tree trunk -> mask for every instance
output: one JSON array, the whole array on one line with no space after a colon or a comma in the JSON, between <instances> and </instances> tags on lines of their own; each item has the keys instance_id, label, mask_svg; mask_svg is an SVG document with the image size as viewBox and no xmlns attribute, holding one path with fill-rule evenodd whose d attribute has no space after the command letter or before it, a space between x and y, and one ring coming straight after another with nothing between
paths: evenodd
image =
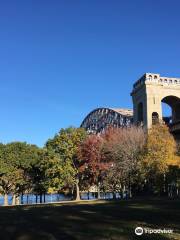
<instances>
[{"instance_id":1,"label":"tree trunk","mask_svg":"<svg viewBox=\"0 0 180 240\"><path fill-rule=\"evenodd\" d=\"M23 199L24 195L23 193L21 196L21 204L24 204L24 197Z\"/></svg>"},{"instance_id":2,"label":"tree trunk","mask_svg":"<svg viewBox=\"0 0 180 240\"><path fill-rule=\"evenodd\" d=\"M44 196L44 204L46 201L46 197L45 199L46 195L45 192L43 196Z\"/></svg>"},{"instance_id":3,"label":"tree trunk","mask_svg":"<svg viewBox=\"0 0 180 240\"><path fill-rule=\"evenodd\" d=\"M132 189L130 184L129 194L129 198L132 198Z\"/></svg>"},{"instance_id":4,"label":"tree trunk","mask_svg":"<svg viewBox=\"0 0 180 240\"><path fill-rule=\"evenodd\" d=\"M125 196L126 192L126 186L124 184L123 191L123 199L127 198L126 194Z\"/></svg>"},{"instance_id":5,"label":"tree trunk","mask_svg":"<svg viewBox=\"0 0 180 240\"><path fill-rule=\"evenodd\" d=\"M131 176L129 172L129 190L128 188L129 191L128 198L132 198L132 194L131 185Z\"/></svg>"},{"instance_id":6,"label":"tree trunk","mask_svg":"<svg viewBox=\"0 0 180 240\"><path fill-rule=\"evenodd\" d=\"M116 200L116 192L113 192L113 200Z\"/></svg>"},{"instance_id":7,"label":"tree trunk","mask_svg":"<svg viewBox=\"0 0 180 240\"><path fill-rule=\"evenodd\" d=\"M42 192L40 195L40 203L42 203Z\"/></svg>"},{"instance_id":8,"label":"tree trunk","mask_svg":"<svg viewBox=\"0 0 180 240\"><path fill-rule=\"evenodd\" d=\"M13 193L12 201L12 205L16 205L16 197Z\"/></svg>"},{"instance_id":9,"label":"tree trunk","mask_svg":"<svg viewBox=\"0 0 180 240\"><path fill-rule=\"evenodd\" d=\"M177 183L176 185L176 197L180 196L179 195L179 187Z\"/></svg>"},{"instance_id":10,"label":"tree trunk","mask_svg":"<svg viewBox=\"0 0 180 240\"><path fill-rule=\"evenodd\" d=\"M71 200L75 199L74 198L74 185L71 190Z\"/></svg>"},{"instance_id":11,"label":"tree trunk","mask_svg":"<svg viewBox=\"0 0 180 240\"><path fill-rule=\"evenodd\" d=\"M76 184L76 201L80 201L80 196L79 185L79 181L77 179Z\"/></svg>"},{"instance_id":12,"label":"tree trunk","mask_svg":"<svg viewBox=\"0 0 180 240\"><path fill-rule=\"evenodd\" d=\"M101 198L100 193L100 183L98 183L97 192L97 196L98 200Z\"/></svg>"},{"instance_id":13,"label":"tree trunk","mask_svg":"<svg viewBox=\"0 0 180 240\"><path fill-rule=\"evenodd\" d=\"M29 201L29 195L27 194L26 202L28 205Z\"/></svg>"},{"instance_id":14,"label":"tree trunk","mask_svg":"<svg viewBox=\"0 0 180 240\"><path fill-rule=\"evenodd\" d=\"M6 192L4 195L4 206L8 206L9 205L8 202L8 194Z\"/></svg>"},{"instance_id":15,"label":"tree trunk","mask_svg":"<svg viewBox=\"0 0 180 240\"><path fill-rule=\"evenodd\" d=\"M98 185L98 190L97 199L99 200L101 198L100 193L100 189Z\"/></svg>"},{"instance_id":16,"label":"tree trunk","mask_svg":"<svg viewBox=\"0 0 180 240\"><path fill-rule=\"evenodd\" d=\"M16 205L20 205L20 198L21 197L17 196L15 198L15 203Z\"/></svg>"},{"instance_id":17,"label":"tree trunk","mask_svg":"<svg viewBox=\"0 0 180 240\"><path fill-rule=\"evenodd\" d=\"M165 195L166 193L166 175L164 173L163 178L163 191Z\"/></svg>"}]
</instances>

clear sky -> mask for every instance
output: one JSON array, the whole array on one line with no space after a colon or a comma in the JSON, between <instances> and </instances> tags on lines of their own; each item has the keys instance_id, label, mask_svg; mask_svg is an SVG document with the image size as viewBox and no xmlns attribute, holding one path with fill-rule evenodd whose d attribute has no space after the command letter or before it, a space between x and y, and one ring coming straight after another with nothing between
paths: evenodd
<instances>
[{"instance_id":1,"label":"clear sky","mask_svg":"<svg viewBox=\"0 0 180 240\"><path fill-rule=\"evenodd\" d=\"M153 72L172 77L180 77L180 0L174 0L135 0L49 0L31 0L27 1L21 0L0 1L0 113L0 141L4 143L17 140L30 142L41 146L61 128L71 126L79 126L84 117L94 108L102 106L132 108L130 93L133 82L146 72Z\"/></svg>"}]
</instances>

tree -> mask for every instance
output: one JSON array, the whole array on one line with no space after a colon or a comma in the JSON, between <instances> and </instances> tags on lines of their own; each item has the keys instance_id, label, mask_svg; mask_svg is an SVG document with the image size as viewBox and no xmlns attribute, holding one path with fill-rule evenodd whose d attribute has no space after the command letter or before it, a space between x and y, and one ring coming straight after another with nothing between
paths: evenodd
<instances>
[{"instance_id":1,"label":"tree","mask_svg":"<svg viewBox=\"0 0 180 240\"><path fill-rule=\"evenodd\" d=\"M46 188L47 192L57 192L61 190L66 186L68 186L72 184L72 175L74 174L74 170L70 164L69 166L69 162L63 161L59 154L53 152L52 150L44 149L43 152L43 156L39 162L38 169L40 169L44 176L42 179L43 179L44 187Z\"/></svg>"},{"instance_id":2,"label":"tree","mask_svg":"<svg viewBox=\"0 0 180 240\"><path fill-rule=\"evenodd\" d=\"M42 197L44 193L44 196L48 189L47 178L45 172L45 166L46 166L44 162L45 150L40 148L39 148L37 152L37 157L35 161L33 163L30 169L29 168L29 173L31 181L31 182L28 189L36 195L36 203L37 201L38 194L40 197L40 203L42 203Z\"/></svg>"},{"instance_id":3,"label":"tree","mask_svg":"<svg viewBox=\"0 0 180 240\"><path fill-rule=\"evenodd\" d=\"M17 176L19 180L18 172L17 168L16 168L5 159L5 150L6 146L2 144L0 146L0 190L1 192L4 196L4 205L7 206L8 204L8 194L12 191L14 190L14 183L17 179Z\"/></svg>"},{"instance_id":4,"label":"tree","mask_svg":"<svg viewBox=\"0 0 180 240\"><path fill-rule=\"evenodd\" d=\"M152 127L148 132L147 141L145 149L145 154L144 158L142 162L144 170L146 181L151 191L162 191L162 187L163 188L163 192L166 192L165 185L166 178L166 174L168 171L168 166L173 165L174 165L177 159L176 156L176 143L173 137L170 133L168 127L164 124L157 124L152 126Z\"/></svg>"},{"instance_id":5,"label":"tree","mask_svg":"<svg viewBox=\"0 0 180 240\"><path fill-rule=\"evenodd\" d=\"M103 149L104 139L99 135L89 135L81 145L79 148L78 155L78 159L81 159L82 164L80 168L81 180L88 188L93 185L96 185L98 188L98 198L100 198L100 185L102 181L105 172L109 166L110 165L108 161L104 158Z\"/></svg>"},{"instance_id":6,"label":"tree","mask_svg":"<svg viewBox=\"0 0 180 240\"><path fill-rule=\"evenodd\" d=\"M82 163L81 158L80 160L77 156L78 149L81 144L84 140L86 138L87 134L85 130L81 128L75 128L71 127L66 129L61 129L59 133L52 139L48 140L46 144L46 147L48 151L52 151L62 160L63 164L63 168L65 172L64 177L64 184L69 186L70 187L75 187L76 191L76 200L80 200L79 186L80 174L80 170Z\"/></svg>"},{"instance_id":7,"label":"tree","mask_svg":"<svg viewBox=\"0 0 180 240\"><path fill-rule=\"evenodd\" d=\"M102 185L104 192L109 192L113 193L113 199L116 199L116 193L122 193L123 191L123 186L125 186L125 183L126 175L124 175L124 172L120 164L116 163L112 163L112 165L107 169L104 179L103 177Z\"/></svg>"},{"instance_id":8,"label":"tree","mask_svg":"<svg viewBox=\"0 0 180 240\"><path fill-rule=\"evenodd\" d=\"M106 158L107 158L113 162L107 173L107 177L104 183L106 187L114 191L118 190L123 188L125 191L127 187L131 196L132 185L136 180L138 176L139 169L139 165L140 157L143 151L145 142L145 134L142 128L133 126L126 128L110 128L105 132L103 137L105 140L104 148ZM115 193L114 196L115 198Z\"/></svg>"},{"instance_id":9,"label":"tree","mask_svg":"<svg viewBox=\"0 0 180 240\"><path fill-rule=\"evenodd\" d=\"M10 157L9 150L7 145L1 145L0 164L0 181L1 191L3 195L4 193L4 205L8 205L8 194L13 192L14 194L16 191L16 186L20 184L23 178L23 174L21 170L17 168L17 167L14 163ZM13 204L14 204L16 199L14 195L13 198Z\"/></svg>"},{"instance_id":10,"label":"tree","mask_svg":"<svg viewBox=\"0 0 180 240\"><path fill-rule=\"evenodd\" d=\"M0 183L1 189L5 196L5 204L7 204L7 196L10 192L13 196L13 200L12 204L19 204L19 195L23 193L29 186L31 182L30 175L29 173L34 161L37 160L37 153L38 149L35 145L31 145L24 142L14 142L5 145L1 145L0 150Z\"/></svg>"}]
</instances>

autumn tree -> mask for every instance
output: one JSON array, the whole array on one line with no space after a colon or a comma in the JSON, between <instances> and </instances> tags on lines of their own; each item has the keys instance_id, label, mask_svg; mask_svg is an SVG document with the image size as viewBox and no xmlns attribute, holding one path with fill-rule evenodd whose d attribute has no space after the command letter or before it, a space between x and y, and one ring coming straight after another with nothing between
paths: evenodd
<instances>
[{"instance_id":1,"label":"autumn tree","mask_svg":"<svg viewBox=\"0 0 180 240\"><path fill-rule=\"evenodd\" d=\"M145 134L142 128L133 126L126 128L109 128L105 133L103 137L105 140L104 148L106 158L113 162L107 173L107 176L104 182L105 186L111 190L116 191L124 190L124 192L127 188L131 197L132 185L138 177L139 169L139 162L144 148L145 140ZM115 198L115 193L114 196Z\"/></svg>"},{"instance_id":2,"label":"autumn tree","mask_svg":"<svg viewBox=\"0 0 180 240\"><path fill-rule=\"evenodd\" d=\"M104 145L104 139L99 135L89 135L81 145L79 148L78 155L78 159L80 159L82 163L81 167L80 168L81 180L85 185L86 183L87 188L94 185L97 186L98 190L98 198L100 198L100 187L102 180L105 175L105 171L107 170L110 165L109 161L104 157L103 147Z\"/></svg>"},{"instance_id":3,"label":"autumn tree","mask_svg":"<svg viewBox=\"0 0 180 240\"><path fill-rule=\"evenodd\" d=\"M176 156L176 143L173 137L170 133L168 127L164 124L157 124L152 126L152 128L148 130L147 141L145 149L145 154L144 158L142 162L144 170L146 183L150 190L154 192L154 191L163 192L161 191L166 191L165 187L166 177L166 173L168 172L168 168L170 165L174 165L177 159Z\"/></svg>"},{"instance_id":4,"label":"autumn tree","mask_svg":"<svg viewBox=\"0 0 180 240\"><path fill-rule=\"evenodd\" d=\"M48 151L53 151L60 160L60 164L64 164L59 167L63 167L64 171L64 185L67 186L72 187L76 189L76 200L80 200L79 186L80 176L80 170L82 163L83 165L82 160L78 158L77 154L79 146L80 146L85 139L87 135L86 131L84 129L80 128L75 128L71 127L66 129L61 129L59 133L52 139L48 140L46 144L46 147Z\"/></svg>"}]
</instances>

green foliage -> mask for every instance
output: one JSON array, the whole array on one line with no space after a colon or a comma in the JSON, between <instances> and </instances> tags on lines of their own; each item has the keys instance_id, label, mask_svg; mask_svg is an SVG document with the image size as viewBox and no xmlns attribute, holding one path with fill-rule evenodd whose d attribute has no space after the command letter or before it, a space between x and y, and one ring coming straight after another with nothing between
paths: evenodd
<instances>
[{"instance_id":1,"label":"green foliage","mask_svg":"<svg viewBox=\"0 0 180 240\"><path fill-rule=\"evenodd\" d=\"M39 163L39 167L44 175L44 185L46 188L48 192L53 191L53 192L57 192L61 190L65 187L67 186L71 186L73 183L72 179L72 175L74 175L74 170L71 165L70 161L64 162L66 161L63 161L59 154L55 153L52 151L45 149L44 150L43 157L41 161Z\"/></svg>"},{"instance_id":2,"label":"green foliage","mask_svg":"<svg viewBox=\"0 0 180 240\"><path fill-rule=\"evenodd\" d=\"M0 187L1 193L6 194L12 193L14 195L18 195L23 192L29 188L30 188L30 170L35 162L38 161L38 149L35 145L31 145L24 142L14 142L5 145L1 144L0 147Z\"/></svg>"},{"instance_id":3,"label":"green foliage","mask_svg":"<svg viewBox=\"0 0 180 240\"><path fill-rule=\"evenodd\" d=\"M57 154L61 156L64 161L70 160L70 161L74 160L73 161L77 160L76 156L78 148L78 147L83 141L86 137L87 133L86 132L83 128L75 128L71 127L66 129L61 129L59 133L55 135L55 137L54 138L47 141L46 146L48 150L53 151Z\"/></svg>"},{"instance_id":4,"label":"green foliage","mask_svg":"<svg viewBox=\"0 0 180 240\"><path fill-rule=\"evenodd\" d=\"M86 138L87 134L85 130L81 128L73 128L71 127L66 129L61 129L59 133L52 139L48 140L46 144L47 151L52 153L52 152L56 155L53 159L53 160L54 161L49 164L53 165L49 171L53 171L52 179L51 183L54 188L55 183L59 181L57 179L57 175L61 182L59 186L59 187L62 185L73 188L75 184L79 184L79 172L82 162L77 156L78 149L84 140Z\"/></svg>"}]
</instances>

